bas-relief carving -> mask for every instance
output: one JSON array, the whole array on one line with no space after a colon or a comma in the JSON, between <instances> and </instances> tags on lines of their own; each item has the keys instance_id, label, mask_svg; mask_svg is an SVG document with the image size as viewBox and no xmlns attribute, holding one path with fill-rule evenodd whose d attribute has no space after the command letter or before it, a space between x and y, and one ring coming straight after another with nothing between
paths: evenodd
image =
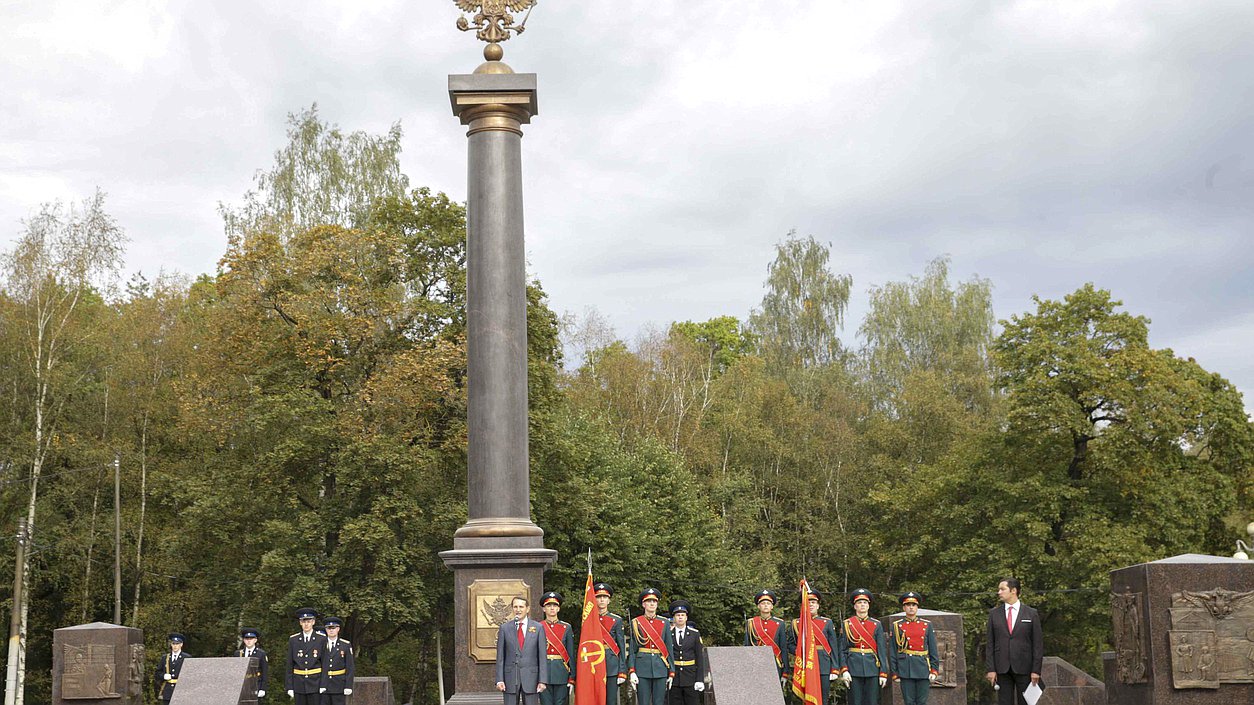
<instances>
[{"instance_id":1,"label":"bas-relief carving","mask_svg":"<svg viewBox=\"0 0 1254 705\"><path fill-rule=\"evenodd\" d=\"M110 644L89 644L82 646L66 644L61 679L61 698L66 699L90 699L121 698L124 694L116 692L115 665L116 661L114 646Z\"/></svg>"},{"instance_id":2,"label":"bas-relief carving","mask_svg":"<svg viewBox=\"0 0 1254 705\"><path fill-rule=\"evenodd\" d=\"M949 630L936 630L936 636L939 659L938 678L932 683L932 687L944 687L953 688L957 687L958 665L957 632Z\"/></svg>"},{"instance_id":3,"label":"bas-relief carving","mask_svg":"<svg viewBox=\"0 0 1254 705\"><path fill-rule=\"evenodd\" d=\"M513 617L510 603L515 596L529 596L530 588L524 581L516 579L476 579L468 587L470 611L469 609L470 656L478 663L494 663L496 656L496 641L500 625Z\"/></svg>"},{"instance_id":4,"label":"bas-relief carving","mask_svg":"<svg viewBox=\"0 0 1254 705\"><path fill-rule=\"evenodd\" d=\"M1193 688L1218 688L1225 683L1254 683L1254 591L1238 592L1217 588L1209 591L1182 591L1172 595L1170 644L1174 687L1178 689Z\"/></svg>"},{"instance_id":5,"label":"bas-relief carving","mask_svg":"<svg viewBox=\"0 0 1254 705\"><path fill-rule=\"evenodd\" d=\"M142 692L143 678L144 648L144 644L132 644L129 665L128 674L127 689L126 694L128 698L137 698L141 696Z\"/></svg>"},{"instance_id":6,"label":"bas-relief carving","mask_svg":"<svg viewBox=\"0 0 1254 705\"><path fill-rule=\"evenodd\" d=\"M1130 684L1145 682L1148 669L1148 655L1145 645L1142 614L1142 593L1124 592L1126 593L1112 593L1111 597L1117 677L1121 683Z\"/></svg>"}]
</instances>

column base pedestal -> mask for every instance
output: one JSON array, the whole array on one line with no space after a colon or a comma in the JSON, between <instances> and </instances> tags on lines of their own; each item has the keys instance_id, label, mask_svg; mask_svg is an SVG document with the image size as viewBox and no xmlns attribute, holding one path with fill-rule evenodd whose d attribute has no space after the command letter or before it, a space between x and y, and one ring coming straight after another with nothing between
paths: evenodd
<instances>
[{"instance_id":1,"label":"column base pedestal","mask_svg":"<svg viewBox=\"0 0 1254 705\"><path fill-rule=\"evenodd\" d=\"M496 678L495 645L499 625L513 618L510 603L513 597L523 594L530 601L532 619L540 619L539 598L543 591L543 574L557 559L557 551L540 547L459 548L439 553L444 564L454 571L455 675L455 694L448 702L452 705L501 705L504 696L495 689ZM506 538L500 542L508 544L519 540Z\"/></svg>"}]
</instances>

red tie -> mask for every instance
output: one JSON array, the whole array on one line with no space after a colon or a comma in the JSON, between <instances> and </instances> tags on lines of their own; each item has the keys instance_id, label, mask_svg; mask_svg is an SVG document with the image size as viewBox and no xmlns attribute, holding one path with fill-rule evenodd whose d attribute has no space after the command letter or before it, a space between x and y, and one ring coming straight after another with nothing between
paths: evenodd
<instances>
[{"instance_id":1,"label":"red tie","mask_svg":"<svg viewBox=\"0 0 1254 705\"><path fill-rule=\"evenodd\" d=\"M1007 625L1008 633L1013 633L1013 618L1014 608L1012 605L1008 605L1007 610Z\"/></svg>"},{"instance_id":2,"label":"red tie","mask_svg":"<svg viewBox=\"0 0 1254 705\"><path fill-rule=\"evenodd\" d=\"M523 622L519 620L518 625L518 642L520 649L522 646L524 641Z\"/></svg>"}]
</instances>

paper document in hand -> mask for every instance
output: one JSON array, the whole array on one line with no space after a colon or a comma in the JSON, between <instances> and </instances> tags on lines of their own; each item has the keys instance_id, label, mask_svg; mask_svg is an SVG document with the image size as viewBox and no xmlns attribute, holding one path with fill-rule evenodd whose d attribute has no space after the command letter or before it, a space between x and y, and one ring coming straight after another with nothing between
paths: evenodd
<instances>
[{"instance_id":1,"label":"paper document in hand","mask_svg":"<svg viewBox=\"0 0 1254 705\"><path fill-rule=\"evenodd\" d=\"M1022 695L1027 705L1035 705L1041 697L1043 693L1043 691L1037 683L1030 683Z\"/></svg>"}]
</instances>

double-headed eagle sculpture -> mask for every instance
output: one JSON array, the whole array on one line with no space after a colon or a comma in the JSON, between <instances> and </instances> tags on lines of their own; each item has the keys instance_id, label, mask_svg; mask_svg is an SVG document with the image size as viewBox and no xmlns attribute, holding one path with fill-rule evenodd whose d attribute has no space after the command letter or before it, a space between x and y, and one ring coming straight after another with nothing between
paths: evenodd
<instances>
[{"instance_id":1,"label":"double-headed eagle sculpture","mask_svg":"<svg viewBox=\"0 0 1254 705\"><path fill-rule=\"evenodd\" d=\"M475 13L469 21L464 15L457 20L457 28L463 31L476 30L476 37L480 40L494 44L508 40L511 36L509 31L520 34L525 30L526 16L519 25L514 26L515 18L513 14L531 10L537 4L537 0L453 0L463 13Z\"/></svg>"}]
</instances>

